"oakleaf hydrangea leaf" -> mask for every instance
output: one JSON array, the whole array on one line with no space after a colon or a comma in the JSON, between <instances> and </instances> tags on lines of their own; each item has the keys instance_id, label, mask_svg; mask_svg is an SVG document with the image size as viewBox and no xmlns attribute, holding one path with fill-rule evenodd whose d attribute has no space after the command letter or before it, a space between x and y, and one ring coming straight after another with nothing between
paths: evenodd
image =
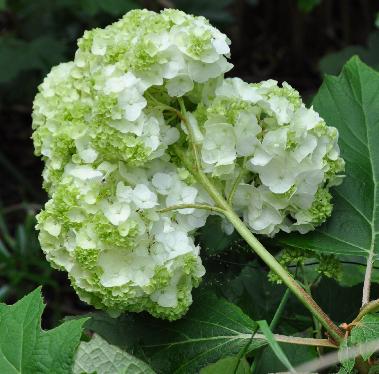
<instances>
[{"instance_id":1,"label":"oakleaf hydrangea leaf","mask_svg":"<svg viewBox=\"0 0 379 374\"><path fill-rule=\"evenodd\" d=\"M379 131L379 73L368 67L357 58L352 58L345 66L339 77L327 76L314 101L314 107L325 119L328 124L337 127L340 134L341 153L346 162L346 176L344 182L334 190L334 213L328 221L313 232L305 236L295 235L283 237L279 241L289 246L327 253L332 253L342 255L356 255L370 257L374 260L378 257L379 213L379 149L378 145Z\"/></svg>"},{"instance_id":2,"label":"oakleaf hydrangea leaf","mask_svg":"<svg viewBox=\"0 0 379 374\"><path fill-rule=\"evenodd\" d=\"M56 328L48 331L43 331L40 325L41 317L44 307L40 287L13 305L7 306L2 305L0 309L0 372L10 374L24 373L59 374L66 374L71 371L75 350L79 344L82 331L82 326L86 319L81 319L69 321L62 324Z\"/></svg>"},{"instance_id":3,"label":"oakleaf hydrangea leaf","mask_svg":"<svg viewBox=\"0 0 379 374\"><path fill-rule=\"evenodd\" d=\"M375 314L368 314L363 317L351 331L350 339L350 343L353 345L359 344L371 341L379 338L379 315ZM362 356L365 361L374 353L372 352L362 352Z\"/></svg>"},{"instance_id":4,"label":"oakleaf hydrangea leaf","mask_svg":"<svg viewBox=\"0 0 379 374\"><path fill-rule=\"evenodd\" d=\"M341 344L339 348L341 349L338 353L339 361L340 359L341 366L337 374L348 374L352 372L355 364L355 360L350 358L348 358L349 350L350 342L349 344L349 339L345 339Z\"/></svg>"},{"instance_id":5,"label":"oakleaf hydrangea leaf","mask_svg":"<svg viewBox=\"0 0 379 374\"><path fill-rule=\"evenodd\" d=\"M73 374L93 373L102 374L126 373L131 374L154 374L154 371L145 363L119 348L108 343L98 335L96 333L89 342L81 342L77 351L73 370Z\"/></svg>"},{"instance_id":6,"label":"oakleaf hydrangea leaf","mask_svg":"<svg viewBox=\"0 0 379 374\"><path fill-rule=\"evenodd\" d=\"M346 374L351 373L353 369L355 364L355 360L347 357L349 353L349 348L358 345L362 345L362 349L360 352L360 354L364 360L368 360L374 352L366 350L364 343L379 339L379 316L376 314L368 314L363 317L354 327L351 331L350 336L346 339L343 342L340 346L339 359L341 363L341 367L338 374Z\"/></svg>"},{"instance_id":7,"label":"oakleaf hydrangea leaf","mask_svg":"<svg viewBox=\"0 0 379 374\"><path fill-rule=\"evenodd\" d=\"M150 319L143 319L137 329L131 333L140 337L140 343L141 357L148 358L151 366L159 373L183 373L187 374L196 373L201 368L224 357L235 355L248 344L247 353L268 344L265 340L256 338L249 342L253 333L257 328L257 324L246 315L235 305L210 293L206 293L198 297L187 314L181 320L169 323Z\"/></svg>"}]
</instances>

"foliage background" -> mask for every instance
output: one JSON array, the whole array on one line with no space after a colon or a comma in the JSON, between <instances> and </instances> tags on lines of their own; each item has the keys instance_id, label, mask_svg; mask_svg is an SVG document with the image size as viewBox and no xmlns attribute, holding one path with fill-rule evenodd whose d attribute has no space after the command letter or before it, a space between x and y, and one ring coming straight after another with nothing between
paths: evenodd
<instances>
[{"instance_id":1,"label":"foliage background","mask_svg":"<svg viewBox=\"0 0 379 374\"><path fill-rule=\"evenodd\" d=\"M379 68L379 34L375 27L376 15L379 11L379 2L374 0L280 0L163 0L159 1L117 0L0 0L0 301L12 303L41 283L48 306L42 323L47 327L53 327L64 315L81 313L90 309L80 302L70 287L65 275L52 270L41 253L34 229L34 215L47 198L41 188L41 163L33 154L31 135L31 119L32 101L38 85L53 65L71 59L75 50L76 39L87 29L104 26L117 19L130 9L141 7L156 10L166 7L175 7L190 13L205 15L232 39L232 62L235 66L231 74L252 82L271 78L289 82L309 100L318 88L325 72L336 74L350 55L357 54L372 67ZM220 236L215 223L213 227L200 234L199 239L205 249L205 267L214 271L212 277L208 277L204 283L219 287L219 292L254 318L271 320L285 289L267 282L267 270L244 246L235 235L230 238ZM360 305L361 285L357 285L347 262L343 267L350 277L342 281L343 289L334 280L322 279L313 291L315 298L336 321L350 320ZM311 318L295 300L290 299L279 332L290 333L307 329ZM266 354L260 361L261 366L270 361ZM378 289L374 287L373 297L379 295ZM222 249L227 251L220 259L219 253Z\"/></svg>"}]
</instances>

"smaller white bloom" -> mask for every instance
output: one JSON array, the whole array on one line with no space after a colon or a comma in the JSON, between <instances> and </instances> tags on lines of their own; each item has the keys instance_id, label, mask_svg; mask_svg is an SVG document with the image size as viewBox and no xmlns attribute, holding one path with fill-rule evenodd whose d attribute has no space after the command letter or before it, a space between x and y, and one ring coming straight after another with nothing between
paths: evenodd
<instances>
[{"instance_id":1,"label":"smaller white bloom","mask_svg":"<svg viewBox=\"0 0 379 374\"><path fill-rule=\"evenodd\" d=\"M166 206L170 206L182 204L191 204L195 203L195 201L198 191L195 187L189 186L179 182L174 187L167 196L166 201ZM181 214L189 214L193 213L194 209L192 208L185 209L180 209L178 212Z\"/></svg>"},{"instance_id":2,"label":"smaller white bloom","mask_svg":"<svg viewBox=\"0 0 379 374\"><path fill-rule=\"evenodd\" d=\"M167 81L166 87L168 94L173 97L180 97L182 96L193 89L194 85L193 80L186 74L180 74Z\"/></svg>"},{"instance_id":3,"label":"smaller white bloom","mask_svg":"<svg viewBox=\"0 0 379 374\"><path fill-rule=\"evenodd\" d=\"M258 89L245 82L239 78L228 78L223 81L221 85L217 88L216 93L219 96L240 98L244 100L252 103L256 103L264 98L260 93Z\"/></svg>"},{"instance_id":4,"label":"smaller white bloom","mask_svg":"<svg viewBox=\"0 0 379 374\"><path fill-rule=\"evenodd\" d=\"M104 56L106 52L107 48L108 41L98 36L95 36L93 41L91 50L92 54L100 56Z\"/></svg>"},{"instance_id":5,"label":"smaller white bloom","mask_svg":"<svg viewBox=\"0 0 379 374\"><path fill-rule=\"evenodd\" d=\"M139 83L139 79L136 78L135 75L130 72L118 77L114 77L107 79L106 83L105 84L104 92L107 94L114 93L119 93L126 89L126 88L130 88L137 85Z\"/></svg>"},{"instance_id":6,"label":"smaller white bloom","mask_svg":"<svg viewBox=\"0 0 379 374\"><path fill-rule=\"evenodd\" d=\"M48 218L44 223L44 229L51 235L56 237L60 234L61 230L61 225L57 222L52 219L53 218Z\"/></svg>"},{"instance_id":7,"label":"smaller white bloom","mask_svg":"<svg viewBox=\"0 0 379 374\"><path fill-rule=\"evenodd\" d=\"M281 125L289 123L293 115L293 106L285 97L273 96L267 102L269 109L274 113L275 113L278 124Z\"/></svg>"},{"instance_id":8,"label":"smaller white bloom","mask_svg":"<svg viewBox=\"0 0 379 374\"><path fill-rule=\"evenodd\" d=\"M129 204L125 203L109 203L105 201L103 201L101 205L104 215L113 225L117 226L121 223L126 221L130 215L131 211Z\"/></svg>"},{"instance_id":9,"label":"smaller white bloom","mask_svg":"<svg viewBox=\"0 0 379 374\"><path fill-rule=\"evenodd\" d=\"M202 148L202 159L205 163L217 166L224 165L229 165L233 163L236 158L236 141L233 126L227 123L219 123L208 120L204 125L206 131Z\"/></svg>"},{"instance_id":10,"label":"smaller white bloom","mask_svg":"<svg viewBox=\"0 0 379 374\"><path fill-rule=\"evenodd\" d=\"M242 112L239 116L235 125L234 129L236 140L236 150L239 156L247 156L253 154L257 145L260 144L256 136L262 131L259 125L255 115L252 113Z\"/></svg>"},{"instance_id":11,"label":"smaller white bloom","mask_svg":"<svg viewBox=\"0 0 379 374\"><path fill-rule=\"evenodd\" d=\"M272 192L277 193L284 193L288 191L295 182L297 176L300 171L298 166L296 165L294 161L287 157L284 156L273 159L267 164L264 166L254 166L254 170L258 173L261 180L263 184L269 188Z\"/></svg>"},{"instance_id":12,"label":"smaller white bloom","mask_svg":"<svg viewBox=\"0 0 379 374\"><path fill-rule=\"evenodd\" d=\"M133 195L132 197L134 202L138 208L143 209L147 209L152 208L158 204L157 199L157 195L152 191L144 184L137 184L133 190Z\"/></svg>"},{"instance_id":13,"label":"smaller white bloom","mask_svg":"<svg viewBox=\"0 0 379 374\"><path fill-rule=\"evenodd\" d=\"M157 189L158 193L162 194L163 195L167 195L173 183L173 177L166 173L158 172L160 173L157 173L153 176L152 181L153 186Z\"/></svg>"},{"instance_id":14,"label":"smaller white bloom","mask_svg":"<svg viewBox=\"0 0 379 374\"><path fill-rule=\"evenodd\" d=\"M131 121L136 121L141 114L142 110L146 107L147 103L146 99L144 97L136 87L131 87L121 92L118 97L118 102L120 107L124 109L124 116L126 120Z\"/></svg>"},{"instance_id":15,"label":"smaller white bloom","mask_svg":"<svg viewBox=\"0 0 379 374\"><path fill-rule=\"evenodd\" d=\"M96 170L89 166L85 165L78 165L68 164L65 169L65 171L67 174L79 179L80 180L100 180L103 176L103 175L100 171Z\"/></svg>"}]
</instances>

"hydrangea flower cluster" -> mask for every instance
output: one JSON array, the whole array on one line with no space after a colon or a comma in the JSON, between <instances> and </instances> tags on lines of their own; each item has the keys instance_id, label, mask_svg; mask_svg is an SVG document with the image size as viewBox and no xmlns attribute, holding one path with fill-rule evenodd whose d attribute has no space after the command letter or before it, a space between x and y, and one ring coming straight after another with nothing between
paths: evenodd
<instances>
[{"instance_id":1,"label":"hydrangea flower cluster","mask_svg":"<svg viewBox=\"0 0 379 374\"><path fill-rule=\"evenodd\" d=\"M344 161L339 157L338 136L337 129L328 126L312 108L307 109L302 102L298 92L286 83L280 88L274 80L265 81L258 84L249 84L237 78L224 80L216 89L214 99L207 105L199 105L194 113L196 123L202 130L203 138L201 148L202 161L206 171L223 182L226 195L233 189L233 184L237 179L234 207L254 233L272 236L281 230L286 232L297 231L304 233L312 230L330 216L332 209L329 187L341 183L341 177L338 173L344 170Z\"/></svg>"},{"instance_id":2,"label":"hydrangea flower cluster","mask_svg":"<svg viewBox=\"0 0 379 374\"><path fill-rule=\"evenodd\" d=\"M86 32L79 42L74 61L62 64L52 69L40 87L34 102L33 123L33 138L37 156L41 155L45 163L43 175L45 188L51 198L37 218L41 246L52 266L67 272L74 288L82 300L116 314L126 310L139 312L145 310L155 316L173 320L183 315L191 303L191 290L198 285L205 272L194 237L196 230L205 225L209 211L190 208L161 212L165 208L182 204L213 204L208 194L184 166L174 149L179 146L191 162L188 131L188 125L200 152L203 170L226 196L233 194L233 206L253 232L272 236L280 230L307 232L325 220L331 211L329 187L340 180L336 174L344 168L339 154L336 129L328 127L317 113L303 105L298 93L287 84L280 88L274 80L250 85L238 79L224 79L223 75L233 67L228 61L230 41L204 18L191 16L176 10L164 10L159 14L145 10L136 10L128 13L119 21L105 28ZM187 123L181 122L179 100L187 107Z\"/></svg>"}]
</instances>

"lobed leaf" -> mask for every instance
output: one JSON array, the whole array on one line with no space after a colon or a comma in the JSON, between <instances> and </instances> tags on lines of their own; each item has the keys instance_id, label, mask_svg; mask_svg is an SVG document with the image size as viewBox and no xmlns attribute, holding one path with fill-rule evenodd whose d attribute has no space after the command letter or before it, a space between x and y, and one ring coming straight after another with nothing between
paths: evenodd
<instances>
[{"instance_id":1,"label":"lobed leaf","mask_svg":"<svg viewBox=\"0 0 379 374\"><path fill-rule=\"evenodd\" d=\"M250 352L267 344L266 340L255 338L251 341L251 335L257 329L257 324L241 311L241 309L225 300L217 297L211 293L204 293L196 296L196 301L191 307L188 313L180 320L173 322L164 321L150 317L144 314L137 316L133 316L134 321L130 320L125 324L121 324L116 333L129 336L129 341L123 341L130 351L147 362L157 373L183 373L187 374L198 373L200 369L223 358L236 355L245 347ZM87 326L91 329L96 330L98 326L91 323ZM114 334L107 333L115 341Z\"/></svg>"},{"instance_id":2,"label":"lobed leaf","mask_svg":"<svg viewBox=\"0 0 379 374\"><path fill-rule=\"evenodd\" d=\"M368 342L379 338L379 316L376 314L369 314L364 316L352 330L350 337L350 344L355 345ZM372 352L362 352L362 357L366 360L374 353Z\"/></svg>"},{"instance_id":3,"label":"lobed leaf","mask_svg":"<svg viewBox=\"0 0 379 374\"><path fill-rule=\"evenodd\" d=\"M54 329L47 331L43 331L40 325L40 321L44 306L42 299L40 287L13 305L9 305L0 304L0 373L15 374L17 373L62 374L70 373L75 351L79 343L82 331L82 326L86 320L83 318L66 322Z\"/></svg>"},{"instance_id":4,"label":"lobed leaf","mask_svg":"<svg viewBox=\"0 0 379 374\"><path fill-rule=\"evenodd\" d=\"M89 342L81 342L77 351L75 361L73 368L73 374L93 373L102 374L126 373L133 374L154 374L154 372L147 364L119 348L108 343L96 333Z\"/></svg>"}]
</instances>

